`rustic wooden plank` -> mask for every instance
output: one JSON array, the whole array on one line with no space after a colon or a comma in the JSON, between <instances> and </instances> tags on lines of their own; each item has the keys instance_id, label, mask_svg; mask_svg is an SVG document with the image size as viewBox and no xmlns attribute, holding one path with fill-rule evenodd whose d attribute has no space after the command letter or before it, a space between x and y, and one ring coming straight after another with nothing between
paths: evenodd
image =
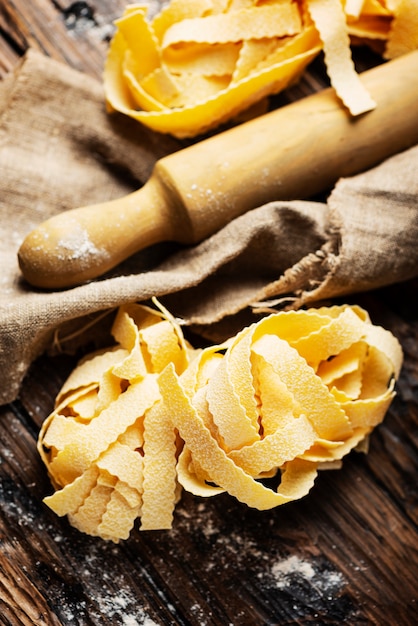
<instances>
[{"instance_id":1,"label":"rustic wooden plank","mask_svg":"<svg viewBox=\"0 0 418 626\"><path fill-rule=\"evenodd\" d=\"M90 2L57 3L50 0L38 0L31 2L24 0L13 0L13 2L3 2L0 11L0 35L2 39L2 47L7 51L5 67L1 69L4 73L12 68L15 61L30 47L40 51L52 57L65 62L71 66L99 78L101 77L108 41L113 31L113 22L121 13L125 3L120 0L100 3L97 8Z\"/></svg>"},{"instance_id":2,"label":"rustic wooden plank","mask_svg":"<svg viewBox=\"0 0 418 626\"><path fill-rule=\"evenodd\" d=\"M0 572L0 590L2 617L3 623L27 626L45 623L53 625L59 625L60 623L56 616L49 608L45 599L33 584L28 577L23 574L20 563L16 563L13 557L11 558L5 553L2 560L2 568Z\"/></svg>"}]
</instances>

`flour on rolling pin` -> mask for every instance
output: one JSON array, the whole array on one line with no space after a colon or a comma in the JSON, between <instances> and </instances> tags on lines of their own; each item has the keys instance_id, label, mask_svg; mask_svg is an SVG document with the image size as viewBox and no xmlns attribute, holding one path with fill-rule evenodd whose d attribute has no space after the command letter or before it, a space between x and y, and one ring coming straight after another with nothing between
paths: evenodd
<instances>
[{"instance_id":1,"label":"flour on rolling pin","mask_svg":"<svg viewBox=\"0 0 418 626\"><path fill-rule=\"evenodd\" d=\"M78 230L80 231L75 230L71 232L70 236L66 236L61 240L57 242L57 251L61 250L61 259L64 261L76 260L82 267L85 263L86 267L91 263L93 259L103 261L108 256L106 251L102 248L100 249L92 242L88 230Z\"/></svg>"},{"instance_id":2,"label":"flour on rolling pin","mask_svg":"<svg viewBox=\"0 0 418 626\"><path fill-rule=\"evenodd\" d=\"M239 215L269 201L307 198L328 189L339 179L370 168L386 158L418 142L418 118L415 111L418 98L418 50L363 73L360 78L377 105L374 110L354 118L342 107L332 87L191 146L158 161L151 177L142 189L114 201L64 212L42 224L26 237L19 251L19 262L24 277L33 285L45 288L60 288L75 285L99 276L139 250L161 241L174 241L191 244L201 241ZM63 257L63 250L74 242L74 233L84 232L91 248L103 251L101 255L89 255L90 265L85 258ZM228 163L228 175L221 176L225 163Z\"/></svg>"}]
</instances>

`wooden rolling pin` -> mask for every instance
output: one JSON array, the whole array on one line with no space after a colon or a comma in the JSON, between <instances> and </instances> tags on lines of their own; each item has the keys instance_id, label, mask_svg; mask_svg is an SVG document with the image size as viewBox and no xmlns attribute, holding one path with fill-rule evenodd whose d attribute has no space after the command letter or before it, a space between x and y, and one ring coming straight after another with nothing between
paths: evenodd
<instances>
[{"instance_id":1,"label":"wooden rolling pin","mask_svg":"<svg viewBox=\"0 0 418 626\"><path fill-rule=\"evenodd\" d=\"M342 105L331 88L300 100L159 160L149 180L141 189L120 199L66 211L46 221L28 235L22 244L18 254L21 271L29 283L42 288L60 288L72 286L92 279L106 272L137 251L161 241L176 241L187 244L197 243L212 234L238 215L270 201L308 198L331 187L341 177L349 176L369 168L386 158L413 145L418 142L418 50L363 73L361 79L377 104L376 110L353 119Z\"/></svg>"}]
</instances>

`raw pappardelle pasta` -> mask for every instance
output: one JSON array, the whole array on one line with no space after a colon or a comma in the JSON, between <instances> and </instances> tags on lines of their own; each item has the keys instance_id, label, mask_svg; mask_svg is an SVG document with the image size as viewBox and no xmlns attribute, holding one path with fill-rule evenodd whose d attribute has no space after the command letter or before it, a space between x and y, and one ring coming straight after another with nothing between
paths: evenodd
<instances>
[{"instance_id":1,"label":"raw pappardelle pasta","mask_svg":"<svg viewBox=\"0 0 418 626\"><path fill-rule=\"evenodd\" d=\"M370 433L382 420L394 396L394 386L401 368L402 352L399 343L390 332L372 324L366 311L354 305L275 313L246 328L223 344L195 350L186 342L177 321L161 307L157 310L135 303L119 308L112 330L116 346L85 358L73 371L58 395L54 412L45 420L39 438L38 448L56 491L44 501L59 516L67 515L71 524L83 532L117 542L128 537L138 517L141 530L171 529L175 507L183 489L203 498L226 492L248 506L264 511L303 497L311 490L319 470L340 467L343 456L366 442ZM277 490L266 485L263 479L276 477Z\"/></svg>"},{"instance_id":2,"label":"raw pappardelle pasta","mask_svg":"<svg viewBox=\"0 0 418 626\"><path fill-rule=\"evenodd\" d=\"M356 72L351 56L350 42L364 43L376 49L388 60L418 47L418 0L233 0L173 0L152 19L147 19L147 6L139 4L128 6L121 18L116 21L116 32L111 41L104 72L104 87L109 110L117 110L134 118L157 131L181 137L192 137L216 127L263 100L267 96L281 91L299 79L306 66L323 50L330 80L342 102L353 116L374 109L375 105Z\"/></svg>"}]
</instances>

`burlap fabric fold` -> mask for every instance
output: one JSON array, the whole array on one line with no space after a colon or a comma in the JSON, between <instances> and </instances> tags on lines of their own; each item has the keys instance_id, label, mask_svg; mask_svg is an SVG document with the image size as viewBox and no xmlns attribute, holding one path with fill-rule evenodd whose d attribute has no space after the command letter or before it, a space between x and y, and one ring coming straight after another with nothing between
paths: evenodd
<instances>
[{"instance_id":1,"label":"burlap fabric fold","mask_svg":"<svg viewBox=\"0 0 418 626\"><path fill-rule=\"evenodd\" d=\"M326 204L311 202L271 203L245 214L199 245L184 249L170 245L161 245L134 256L110 274L94 282L59 292L34 290L21 279L16 253L24 236L43 220L67 208L108 200L128 193L144 184L158 158L181 147L175 140L152 133L129 119L105 113L102 85L90 78L37 53L29 52L14 73L0 84L0 215L1 249L0 334L1 404L14 399L31 362L56 342L65 350L65 337L94 326L96 319L124 303L158 297L172 312L210 338L211 330L223 324L232 328L241 315L271 306L295 308L329 298L366 290L418 276L418 146L363 174L338 183Z\"/></svg>"}]
</instances>

